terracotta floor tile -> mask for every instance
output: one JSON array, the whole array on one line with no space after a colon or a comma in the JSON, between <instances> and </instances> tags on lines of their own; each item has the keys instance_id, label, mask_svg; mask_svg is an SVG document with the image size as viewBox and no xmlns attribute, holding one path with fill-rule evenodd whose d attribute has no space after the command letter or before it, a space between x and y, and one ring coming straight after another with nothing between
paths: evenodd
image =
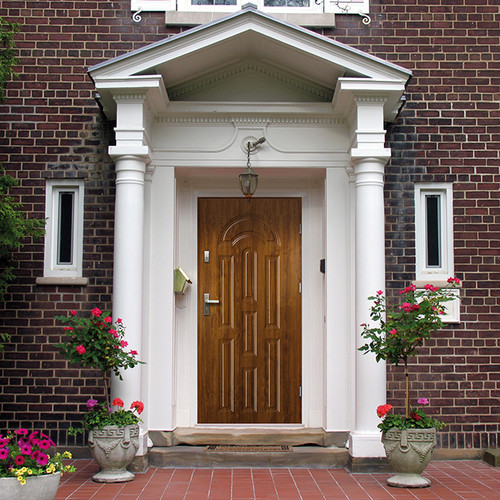
<instances>
[{"instance_id":1,"label":"terracotta floor tile","mask_svg":"<svg viewBox=\"0 0 500 500\"><path fill-rule=\"evenodd\" d=\"M424 474L432 480L432 487L422 489L403 489L389 487L386 483L389 474L351 474L343 469L251 469L247 468L227 469L164 469L150 468L145 474L136 474L136 479L130 483L107 484L94 483L91 478L99 469L92 460L74 460L74 464L77 468L77 473L63 476L56 500L270 500L473 500L500 500L500 468L496 469L481 461L458 461L432 462Z\"/></svg>"}]
</instances>

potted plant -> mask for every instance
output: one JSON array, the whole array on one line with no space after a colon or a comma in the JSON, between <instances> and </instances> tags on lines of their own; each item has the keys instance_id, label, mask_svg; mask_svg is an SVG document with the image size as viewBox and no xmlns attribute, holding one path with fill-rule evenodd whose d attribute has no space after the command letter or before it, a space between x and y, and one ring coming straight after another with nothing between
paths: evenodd
<instances>
[{"instance_id":1,"label":"potted plant","mask_svg":"<svg viewBox=\"0 0 500 500\"><path fill-rule=\"evenodd\" d=\"M128 343L124 340L125 330L122 319L117 319L114 323L110 314L95 308L91 311L91 318L80 318L76 311L71 311L69 316L56 316L65 326L65 330L69 337L68 341L56 345L65 357L75 364L92 367L101 371L103 379L106 400L101 403L94 399L87 400L88 413L84 417L82 429L69 429L72 434L89 430L89 444L92 455L102 469L92 479L98 482L121 482L133 480L135 476L125 469L132 461L139 446L139 415L144 409L143 402L133 401L130 410L124 410L124 402L117 397L110 403L109 378L112 372L122 380L121 369L132 368L142 362L136 359L137 351L128 349Z\"/></svg>"},{"instance_id":2,"label":"potted plant","mask_svg":"<svg viewBox=\"0 0 500 500\"><path fill-rule=\"evenodd\" d=\"M442 428L444 424L438 420L428 415L420 408L411 408L410 403L410 390L408 366L409 358L418 354L418 348L437 330L442 326L441 316L445 313L445 303L455 299L452 288L460 283L459 278L448 278L449 288L441 289L430 284L425 285L424 289L418 289L412 284L399 292L402 297L402 303L389 307L381 289L368 299L373 302L370 311L370 318L376 325L362 324L363 330L361 335L368 342L358 349L364 353L375 353L376 361L385 360L397 366L403 364L405 376L405 415L391 413L392 404L379 405L376 412L383 420L378 426L382 432L382 440L389 462L398 474L388 479L388 485L402 487L424 487L430 485L430 481L420 475L429 462L436 443L436 430ZM429 404L427 398L419 398L418 403L425 406Z\"/></svg>"},{"instance_id":3,"label":"potted plant","mask_svg":"<svg viewBox=\"0 0 500 500\"><path fill-rule=\"evenodd\" d=\"M50 437L38 431L31 432L21 427L13 432L8 432L6 436L0 435L0 497L5 500L12 500L23 498L34 500L53 500L56 495L61 477L64 472L75 472L75 466L63 464L63 459L72 459L70 452L56 453L50 456L48 451L56 445Z\"/></svg>"}]
</instances>

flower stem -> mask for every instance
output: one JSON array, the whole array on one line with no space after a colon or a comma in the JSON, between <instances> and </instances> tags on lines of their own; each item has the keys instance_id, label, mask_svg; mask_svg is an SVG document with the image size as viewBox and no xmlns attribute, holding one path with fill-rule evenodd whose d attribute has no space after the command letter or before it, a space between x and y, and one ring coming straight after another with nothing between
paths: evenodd
<instances>
[{"instance_id":1,"label":"flower stem","mask_svg":"<svg viewBox=\"0 0 500 500\"><path fill-rule=\"evenodd\" d=\"M110 392L108 381L108 375L104 370L103 372L104 390L104 394L108 410L110 410L111 409L111 405Z\"/></svg>"},{"instance_id":2,"label":"flower stem","mask_svg":"<svg viewBox=\"0 0 500 500\"><path fill-rule=\"evenodd\" d=\"M406 417L408 420L410 411L409 410L409 376L408 369L407 360L405 357L404 361L405 371L405 390L406 388L405 395L405 411Z\"/></svg>"}]
</instances>

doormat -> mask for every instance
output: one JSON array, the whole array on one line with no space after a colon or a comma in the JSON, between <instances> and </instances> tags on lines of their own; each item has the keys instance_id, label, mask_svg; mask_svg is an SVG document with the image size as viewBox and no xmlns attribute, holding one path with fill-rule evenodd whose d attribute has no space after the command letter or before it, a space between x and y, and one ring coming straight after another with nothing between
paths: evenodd
<instances>
[{"instance_id":1,"label":"doormat","mask_svg":"<svg viewBox=\"0 0 500 500\"><path fill-rule=\"evenodd\" d=\"M289 445L209 445L206 449L207 451L230 452L293 452L293 447Z\"/></svg>"}]
</instances>

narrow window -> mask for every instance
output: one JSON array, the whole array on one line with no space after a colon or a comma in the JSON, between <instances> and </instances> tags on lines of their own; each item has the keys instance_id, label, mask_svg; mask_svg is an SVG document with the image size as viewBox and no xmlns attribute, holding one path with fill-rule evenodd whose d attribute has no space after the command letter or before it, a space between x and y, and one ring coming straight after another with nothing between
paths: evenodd
<instances>
[{"instance_id":1,"label":"narrow window","mask_svg":"<svg viewBox=\"0 0 500 500\"><path fill-rule=\"evenodd\" d=\"M73 232L74 228L73 219L73 214L74 192L68 192L64 191L59 193L59 217L58 246L58 255L57 264L70 265L73 263Z\"/></svg>"},{"instance_id":2,"label":"narrow window","mask_svg":"<svg viewBox=\"0 0 500 500\"><path fill-rule=\"evenodd\" d=\"M453 274L454 264L453 249L452 188L451 184L437 183L420 183L415 185L415 209L416 249L416 281L423 280L444 281Z\"/></svg>"},{"instance_id":3,"label":"narrow window","mask_svg":"<svg viewBox=\"0 0 500 500\"><path fill-rule=\"evenodd\" d=\"M441 253L441 241L440 234L441 230L440 213L440 195L426 195L426 233L426 243L427 251L426 258L428 267L440 267L442 262Z\"/></svg>"},{"instance_id":4,"label":"narrow window","mask_svg":"<svg viewBox=\"0 0 500 500\"><path fill-rule=\"evenodd\" d=\"M83 241L83 199L84 185L82 179L48 179L46 186L46 219L45 254L44 277L77 278L82 277Z\"/></svg>"}]
</instances>

